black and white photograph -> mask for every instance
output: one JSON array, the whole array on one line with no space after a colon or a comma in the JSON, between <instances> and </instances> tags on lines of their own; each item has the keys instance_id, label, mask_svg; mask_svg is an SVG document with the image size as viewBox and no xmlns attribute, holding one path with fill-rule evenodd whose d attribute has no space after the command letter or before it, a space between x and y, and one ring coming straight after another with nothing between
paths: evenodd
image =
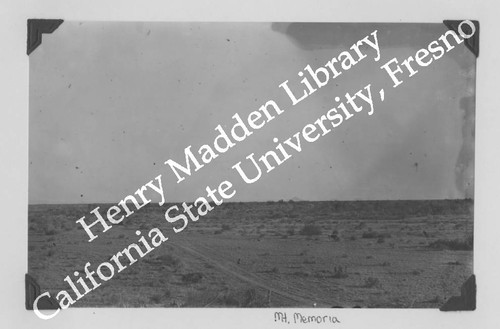
<instances>
[{"instance_id":1,"label":"black and white photograph","mask_svg":"<svg viewBox=\"0 0 500 329\"><path fill-rule=\"evenodd\" d=\"M461 286L473 273L475 74L476 54L464 42L480 27L468 21L456 32L443 24L242 23L150 23L64 22L30 55L30 101L28 274L63 307L310 307L439 308L455 295L459 296Z\"/></svg>"},{"instance_id":2,"label":"black and white photograph","mask_svg":"<svg viewBox=\"0 0 500 329\"><path fill-rule=\"evenodd\" d=\"M481 168L494 165L494 138L484 135L496 126L484 103L486 91L480 74L487 75L482 49L493 40L480 15L447 15L429 19L367 19L368 12L360 19L307 19L291 15L284 19L255 19L207 18L121 19L72 15L27 15L24 20L23 60L25 79L22 149L18 168L10 172L23 177L21 201L11 202L22 239L16 248L16 307L33 326L82 326L102 327L98 319L120 319L118 326L177 327L233 327L244 321L250 327L380 327L403 326L405 315L416 325L440 327L471 327L486 308L482 293L495 294L485 282L485 263L493 262L495 240L482 237L495 217L484 186L495 184L496 174ZM15 136L3 140L15 148ZM430 315L421 325L415 320Z\"/></svg>"}]
</instances>

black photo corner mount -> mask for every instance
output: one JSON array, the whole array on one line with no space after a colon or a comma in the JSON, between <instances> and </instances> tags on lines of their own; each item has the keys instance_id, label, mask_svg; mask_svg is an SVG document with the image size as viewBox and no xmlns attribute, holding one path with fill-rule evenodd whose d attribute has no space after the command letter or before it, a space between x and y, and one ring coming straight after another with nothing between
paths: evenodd
<instances>
[{"instance_id":1,"label":"black photo corner mount","mask_svg":"<svg viewBox=\"0 0 500 329\"><path fill-rule=\"evenodd\" d=\"M30 274L26 273L25 276L25 304L26 310L33 310L33 306L34 302L41 292L39 284L36 281ZM57 300L52 297L43 297L45 298L40 298L37 304L37 308L41 310L54 310L59 308L59 304L58 304Z\"/></svg>"},{"instance_id":2,"label":"black photo corner mount","mask_svg":"<svg viewBox=\"0 0 500 329\"><path fill-rule=\"evenodd\" d=\"M27 55L30 55L42 42L42 33L52 33L63 23L63 19L27 19Z\"/></svg>"},{"instance_id":3,"label":"black photo corner mount","mask_svg":"<svg viewBox=\"0 0 500 329\"><path fill-rule=\"evenodd\" d=\"M479 38L480 26L479 21L475 20L470 20L474 25L476 30L474 34L474 35L469 38L464 40L464 43L467 48L476 56L476 59L479 55ZM443 22L446 27L451 30L452 30L459 35L458 28L461 22L465 21L463 20L444 20ZM466 33L468 32L463 31Z\"/></svg>"},{"instance_id":4,"label":"black photo corner mount","mask_svg":"<svg viewBox=\"0 0 500 329\"><path fill-rule=\"evenodd\" d=\"M440 307L440 311L472 311L476 309L476 296L477 292L476 281L475 275L473 274L465 281L461 288L461 296L455 296L450 298Z\"/></svg>"}]
</instances>

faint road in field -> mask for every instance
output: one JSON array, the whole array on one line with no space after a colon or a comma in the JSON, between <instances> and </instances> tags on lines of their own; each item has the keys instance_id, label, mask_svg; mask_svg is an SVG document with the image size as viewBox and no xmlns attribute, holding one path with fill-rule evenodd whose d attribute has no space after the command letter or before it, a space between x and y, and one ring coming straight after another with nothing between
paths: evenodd
<instances>
[{"instance_id":1,"label":"faint road in field","mask_svg":"<svg viewBox=\"0 0 500 329\"><path fill-rule=\"evenodd\" d=\"M227 263L223 264L220 260L215 259L214 257L195 247L184 239L181 241L176 241L175 243L171 243L171 246L178 248L211 264L223 272L234 276L244 281L261 288L270 291L275 294L285 297L297 303L297 307L313 307L314 303L318 308L328 308L332 305L323 304L304 296L298 294L299 292L284 291L269 284L269 280L265 281L265 279L259 277L254 274L234 265Z\"/></svg>"}]
</instances>

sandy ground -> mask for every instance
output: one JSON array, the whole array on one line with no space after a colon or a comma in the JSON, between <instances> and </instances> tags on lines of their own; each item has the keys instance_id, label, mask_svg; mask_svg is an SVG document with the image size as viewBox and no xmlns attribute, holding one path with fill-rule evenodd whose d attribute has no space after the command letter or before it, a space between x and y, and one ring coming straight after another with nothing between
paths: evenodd
<instances>
[{"instance_id":1,"label":"sandy ground","mask_svg":"<svg viewBox=\"0 0 500 329\"><path fill-rule=\"evenodd\" d=\"M90 261L93 268L138 239L134 232L139 229L144 234L154 227L159 227L169 240L75 303L73 307L366 307L389 308L438 308L451 296L460 295L460 286L473 272L473 251L434 243L440 240L466 241L473 233L472 200L444 201L317 202L226 203L196 222L190 222L187 230L175 235L163 216L166 207L151 206L140 210L89 244L87 234L74 222L97 205L34 205L29 207L29 222L28 271L40 284L42 291L49 291L54 296L61 290L71 290L62 279L77 270L81 273L86 262ZM316 227L311 231L303 230L307 224Z\"/></svg>"}]
</instances>

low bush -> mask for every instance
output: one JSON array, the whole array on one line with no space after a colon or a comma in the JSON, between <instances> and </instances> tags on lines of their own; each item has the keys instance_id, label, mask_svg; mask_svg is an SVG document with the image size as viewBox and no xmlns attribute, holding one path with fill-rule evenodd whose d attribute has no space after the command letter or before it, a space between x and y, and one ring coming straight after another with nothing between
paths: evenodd
<instances>
[{"instance_id":1,"label":"low bush","mask_svg":"<svg viewBox=\"0 0 500 329\"><path fill-rule=\"evenodd\" d=\"M339 241L340 239L338 230L335 229L330 236L330 238L334 240L335 241Z\"/></svg>"},{"instance_id":2,"label":"low bush","mask_svg":"<svg viewBox=\"0 0 500 329\"><path fill-rule=\"evenodd\" d=\"M363 287L370 288L381 285L378 279L373 277L367 277L369 278L365 279L365 283L364 283Z\"/></svg>"},{"instance_id":3,"label":"low bush","mask_svg":"<svg viewBox=\"0 0 500 329\"><path fill-rule=\"evenodd\" d=\"M321 235L322 231L321 227L313 224L307 224L300 230L300 234L303 235L308 236Z\"/></svg>"},{"instance_id":4,"label":"low bush","mask_svg":"<svg viewBox=\"0 0 500 329\"><path fill-rule=\"evenodd\" d=\"M183 274L181 278L181 279L183 283L190 284L197 283L201 281L203 277L203 274L198 272L194 272L192 273Z\"/></svg>"},{"instance_id":5,"label":"low bush","mask_svg":"<svg viewBox=\"0 0 500 329\"><path fill-rule=\"evenodd\" d=\"M269 307L269 301L270 297L269 293L267 298L252 287L247 289L241 289L233 290L233 289L222 292L210 291L202 291L204 292L194 291L188 294L186 302L183 305L183 307L206 307L210 306L212 307L216 306L223 307L243 307L247 308L254 307L260 308Z\"/></svg>"},{"instance_id":6,"label":"low bush","mask_svg":"<svg viewBox=\"0 0 500 329\"><path fill-rule=\"evenodd\" d=\"M472 236L464 240L456 239L450 240L444 239L440 239L430 243L428 246L429 248L437 250L458 250L469 251L473 250L473 240Z\"/></svg>"},{"instance_id":7,"label":"low bush","mask_svg":"<svg viewBox=\"0 0 500 329\"><path fill-rule=\"evenodd\" d=\"M159 304L162 301L163 297L163 296L159 294L155 294L150 297L150 301L155 304Z\"/></svg>"},{"instance_id":8,"label":"low bush","mask_svg":"<svg viewBox=\"0 0 500 329\"><path fill-rule=\"evenodd\" d=\"M377 233L373 231L368 231L370 232L365 232L362 234L362 238L367 239L376 238L378 237L378 233Z\"/></svg>"},{"instance_id":9,"label":"low bush","mask_svg":"<svg viewBox=\"0 0 500 329\"><path fill-rule=\"evenodd\" d=\"M166 265L172 267L176 267L180 265L181 261L180 259L174 256L167 254L166 255L162 255L157 258L161 263L161 264Z\"/></svg>"},{"instance_id":10,"label":"low bush","mask_svg":"<svg viewBox=\"0 0 500 329\"><path fill-rule=\"evenodd\" d=\"M181 260L178 258L169 254L163 254L165 255L161 255L154 258L150 258L144 259L144 262L150 264L159 265L163 265L175 268L179 267L181 264Z\"/></svg>"},{"instance_id":11,"label":"low bush","mask_svg":"<svg viewBox=\"0 0 500 329\"><path fill-rule=\"evenodd\" d=\"M347 278L348 276L347 272L347 268L345 267L340 266L336 266L334 269L333 279L334 278Z\"/></svg>"},{"instance_id":12,"label":"low bush","mask_svg":"<svg viewBox=\"0 0 500 329\"><path fill-rule=\"evenodd\" d=\"M367 231L362 234L362 238L367 239L378 239L382 238L382 239L386 238L390 238L392 236L388 233L380 233L373 231Z\"/></svg>"},{"instance_id":13,"label":"low bush","mask_svg":"<svg viewBox=\"0 0 500 329\"><path fill-rule=\"evenodd\" d=\"M54 235L58 232L57 231L54 226L48 225L50 226L48 226L44 229L44 233L47 235Z\"/></svg>"}]
</instances>

